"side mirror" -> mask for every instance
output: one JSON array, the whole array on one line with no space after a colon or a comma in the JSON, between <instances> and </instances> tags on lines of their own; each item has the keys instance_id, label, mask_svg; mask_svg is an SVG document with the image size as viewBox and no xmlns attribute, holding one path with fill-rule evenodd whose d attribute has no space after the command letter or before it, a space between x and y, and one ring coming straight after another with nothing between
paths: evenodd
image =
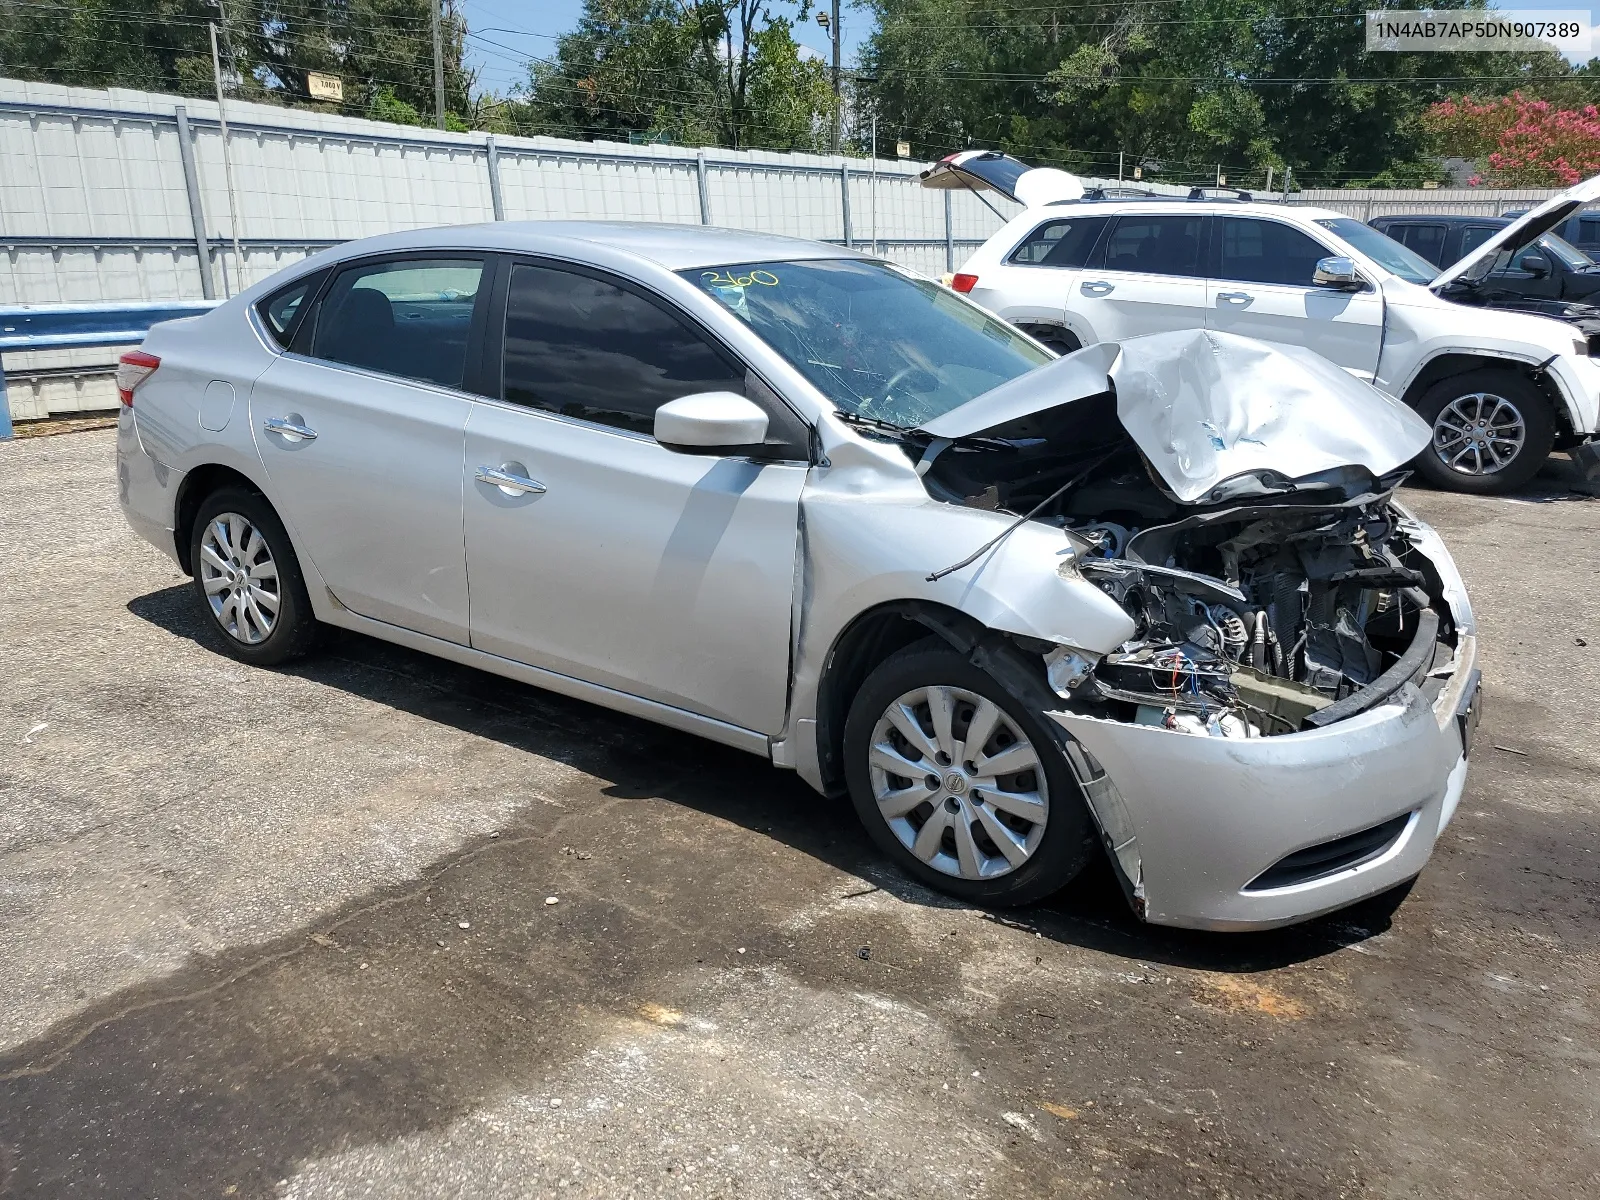
<instances>
[{"instance_id":1,"label":"side mirror","mask_svg":"<svg viewBox=\"0 0 1600 1200\"><path fill-rule=\"evenodd\" d=\"M1519 270L1523 271L1537 279L1546 277L1550 274L1551 268L1550 261L1540 253L1528 253L1523 255L1516 265Z\"/></svg>"},{"instance_id":2,"label":"side mirror","mask_svg":"<svg viewBox=\"0 0 1600 1200\"><path fill-rule=\"evenodd\" d=\"M1319 260L1315 266L1313 280L1315 286L1344 290L1359 290L1365 286L1365 282L1357 272L1354 262L1350 258L1343 256L1329 256Z\"/></svg>"},{"instance_id":3,"label":"side mirror","mask_svg":"<svg viewBox=\"0 0 1600 1200\"><path fill-rule=\"evenodd\" d=\"M731 454L753 450L763 442L767 434L768 417L765 411L745 397L731 392L707 392L686 396L663 404L655 411L653 431L656 440L667 449L688 454Z\"/></svg>"}]
</instances>

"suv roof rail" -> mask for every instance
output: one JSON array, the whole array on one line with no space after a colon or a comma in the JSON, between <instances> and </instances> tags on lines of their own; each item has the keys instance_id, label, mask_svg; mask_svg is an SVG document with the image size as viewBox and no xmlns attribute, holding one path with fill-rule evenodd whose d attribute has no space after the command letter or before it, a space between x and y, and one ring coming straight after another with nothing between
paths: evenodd
<instances>
[{"instance_id":1,"label":"suv roof rail","mask_svg":"<svg viewBox=\"0 0 1600 1200\"><path fill-rule=\"evenodd\" d=\"M1206 185L1192 187L1187 198L1191 200L1198 200L1224 198L1229 197L1220 197L1208 196L1207 192L1222 192L1231 193L1231 198L1244 202L1254 201L1253 193L1241 189Z\"/></svg>"},{"instance_id":2,"label":"suv roof rail","mask_svg":"<svg viewBox=\"0 0 1600 1200\"><path fill-rule=\"evenodd\" d=\"M1115 186L1100 186L1086 189L1082 198L1088 200L1127 199L1146 198L1161 198L1165 195L1145 188L1113 185Z\"/></svg>"}]
</instances>

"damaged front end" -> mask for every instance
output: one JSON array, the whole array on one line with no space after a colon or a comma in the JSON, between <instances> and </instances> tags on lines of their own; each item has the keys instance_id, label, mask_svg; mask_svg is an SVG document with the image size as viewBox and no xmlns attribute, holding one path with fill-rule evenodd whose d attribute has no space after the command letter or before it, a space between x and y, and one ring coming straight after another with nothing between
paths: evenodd
<instances>
[{"instance_id":1,"label":"damaged front end","mask_svg":"<svg viewBox=\"0 0 1600 1200\"><path fill-rule=\"evenodd\" d=\"M1427 427L1403 406L1313 355L1208 331L1193 331L1090 348L974 401L923 430L919 467L930 495L954 503L1019 513L1062 527L1075 552L1059 569L1078 573L1114 599L1134 620L1136 636L1092 662L1080 653L1059 653L1050 660L1052 687L1080 713L1203 736L1250 739L1320 728L1380 703L1409 681L1425 687L1436 662L1450 661L1457 632L1444 578L1412 539L1416 526L1392 501L1406 464L1428 441Z\"/></svg>"}]
</instances>

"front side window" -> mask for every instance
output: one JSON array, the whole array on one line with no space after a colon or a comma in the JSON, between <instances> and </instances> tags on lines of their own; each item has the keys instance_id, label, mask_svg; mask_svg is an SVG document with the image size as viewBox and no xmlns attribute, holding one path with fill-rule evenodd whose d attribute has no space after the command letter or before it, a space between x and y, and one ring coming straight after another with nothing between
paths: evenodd
<instances>
[{"instance_id":1,"label":"front side window","mask_svg":"<svg viewBox=\"0 0 1600 1200\"><path fill-rule=\"evenodd\" d=\"M1263 219L1225 217L1220 225L1222 238L1219 278L1227 280L1308 287L1313 286L1316 263L1330 254L1327 249L1297 229L1281 222Z\"/></svg>"},{"instance_id":2,"label":"front side window","mask_svg":"<svg viewBox=\"0 0 1600 1200\"><path fill-rule=\"evenodd\" d=\"M1131 215L1118 218L1106 245L1104 263L1105 270L1192 277L1203 275L1203 235L1205 218L1200 215Z\"/></svg>"},{"instance_id":3,"label":"front side window","mask_svg":"<svg viewBox=\"0 0 1600 1200\"><path fill-rule=\"evenodd\" d=\"M1073 268L1084 266L1106 221L1105 217L1079 217L1071 219L1051 220L1036 228L1013 253L1010 261L1021 264Z\"/></svg>"},{"instance_id":4,"label":"front side window","mask_svg":"<svg viewBox=\"0 0 1600 1200\"><path fill-rule=\"evenodd\" d=\"M843 413L907 428L914 428L1054 358L1017 331L951 291L882 263L856 259L752 263L682 271L683 277L712 296L776 350Z\"/></svg>"},{"instance_id":5,"label":"front side window","mask_svg":"<svg viewBox=\"0 0 1600 1200\"><path fill-rule=\"evenodd\" d=\"M310 354L319 359L454 388L463 387L472 318L483 272L482 260L438 257L409 259L357 265L339 274L321 304Z\"/></svg>"},{"instance_id":6,"label":"front side window","mask_svg":"<svg viewBox=\"0 0 1600 1200\"><path fill-rule=\"evenodd\" d=\"M1349 245L1353 249L1386 270L1404 280L1419 284L1429 284L1439 271L1425 259L1396 240L1353 218L1338 217L1317 219L1315 223Z\"/></svg>"},{"instance_id":7,"label":"front side window","mask_svg":"<svg viewBox=\"0 0 1600 1200\"><path fill-rule=\"evenodd\" d=\"M1580 219L1578 226L1578 236L1580 244L1584 246L1590 246L1600 244L1600 218L1586 216Z\"/></svg>"},{"instance_id":8,"label":"front side window","mask_svg":"<svg viewBox=\"0 0 1600 1200\"><path fill-rule=\"evenodd\" d=\"M570 271L521 262L512 269L505 322L503 380L503 398L509 402L645 434L653 433L655 409L669 401L705 391L745 392L743 372L695 331L652 301L612 283Z\"/></svg>"},{"instance_id":9,"label":"front side window","mask_svg":"<svg viewBox=\"0 0 1600 1200\"><path fill-rule=\"evenodd\" d=\"M1475 250L1501 231L1505 226L1474 225L1466 227L1463 231L1461 244L1458 259L1466 256Z\"/></svg>"}]
</instances>

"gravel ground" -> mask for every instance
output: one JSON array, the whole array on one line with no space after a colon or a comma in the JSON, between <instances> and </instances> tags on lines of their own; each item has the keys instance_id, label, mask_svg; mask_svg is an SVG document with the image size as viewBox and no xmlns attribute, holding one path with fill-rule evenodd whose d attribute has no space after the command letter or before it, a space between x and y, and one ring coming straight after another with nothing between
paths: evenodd
<instances>
[{"instance_id":1,"label":"gravel ground","mask_svg":"<svg viewBox=\"0 0 1600 1200\"><path fill-rule=\"evenodd\" d=\"M128 532L115 505L111 432L0 443L0 1193L7 1196L591 1197L1576 1196L1600 1194L1599 865L1595 861L1600 730L1600 611L1594 575L1600 504L1555 489L1512 501L1412 492L1407 499L1447 535L1481 616L1487 704L1460 815L1413 891L1274 935L1193 935L1140 927L1101 868L1043 907L1001 915L960 906L908 884L881 864L848 810L751 757L353 635L286 671L249 670L218 654L175 567Z\"/></svg>"}]
</instances>

